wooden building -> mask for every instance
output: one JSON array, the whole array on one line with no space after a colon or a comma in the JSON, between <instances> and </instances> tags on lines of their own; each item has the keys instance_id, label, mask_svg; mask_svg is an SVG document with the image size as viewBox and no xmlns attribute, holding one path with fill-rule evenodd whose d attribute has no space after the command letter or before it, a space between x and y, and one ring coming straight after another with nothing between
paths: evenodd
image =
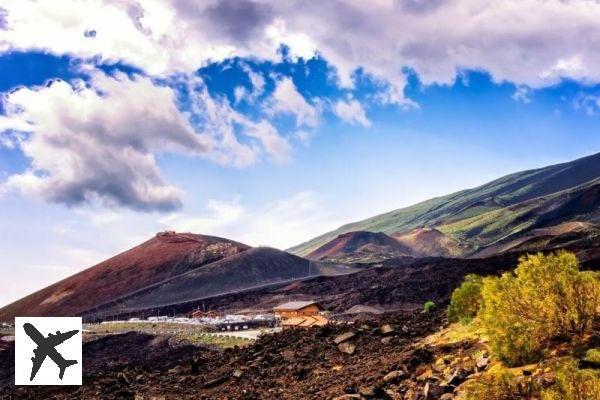
<instances>
[{"instance_id":1,"label":"wooden building","mask_svg":"<svg viewBox=\"0 0 600 400\"><path fill-rule=\"evenodd\" d=\"M324 326L328 324L328 320L322 316L318 315L312 316L295 317L284 320L281 325L284 331L291 328L302 328L306 329L310 328Z\"/></svg>"},{"instance_id":2,"label":"wooden building","mask_svg":"<svg viewBox=\"0 0 600 400\"><path fill-rule=\"evenodd\" d=\"M196 310L192 312L191 317L192 318L196 319L205 318L211 318L213 319L218 317L218 316L217 312L213 311L208 311Z\"/></svg>"},{"instance_id":3,"label":"wooden building","mask_svg":"<svg viewBox=\"0 0 600 400\"><path fill-rule=\"evenodd\" d=\"M300 317L314 316L324 309L317 302L311 301L293 301L291 302L285 303L277 306L273 308L273 313L278 317L283 320L291 318Z\"/></svg>"}]
</instances>

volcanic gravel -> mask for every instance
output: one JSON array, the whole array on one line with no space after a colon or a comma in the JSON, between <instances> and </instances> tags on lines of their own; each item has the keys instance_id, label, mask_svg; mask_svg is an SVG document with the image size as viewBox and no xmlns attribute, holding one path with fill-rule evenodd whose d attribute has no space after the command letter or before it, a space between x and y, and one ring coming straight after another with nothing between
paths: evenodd
<instances>
[{"instance_id":1,"label":"volcanic gravel","mask_svg":"<svg viewBox=\"0 0 600 400\"><path fill-rule=\"evenodd\" d=\"M37 399L41 398L62 399L80 398L87 399L325 399L357 393L365 388L372 392L371 398L390 398L383 389L383 378L392 371L402 370L414 375L422 366L431 362L435 350L413 346L419 339L439 329L443 324L443 312L439 310L431 313L414 312L382 316L382 320L339 324L305 330L294 329L262 337L252 346L222 350L175 343L168 337L131 333L101 338L84 344L84 385L80 387L15 387L11 384L13 355L10 350L0 351L0 399ZM353 350L350 355L340 349Z\"/></svg>"}]
</instances>

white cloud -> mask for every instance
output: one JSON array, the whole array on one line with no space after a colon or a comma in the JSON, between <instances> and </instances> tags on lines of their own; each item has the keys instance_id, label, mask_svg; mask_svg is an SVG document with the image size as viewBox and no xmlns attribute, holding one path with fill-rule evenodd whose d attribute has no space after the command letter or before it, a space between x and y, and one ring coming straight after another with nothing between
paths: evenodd
<instances>
[{"instance_id":1,"label":"white cloud","mask_svg":"<svg viewBox=\"0 0 600 400\"><path fill-rule=\"evenodd\" d=\"M282 163L287 161L290 159L291 147L287 139L281 136L273 126L269 122L262 120L261 122L248 124L246 131L246 135L259 139L264 147L265 151L271 155L276 162Z\"/></svg>"},{"instance_id":2,"label":"white cloud","mask_svg":"<svg viewBox=\"0 0 600 400\"><path fill-rule=\"evenodd\" d=\"M234 90L235 103L238 103L243 100L246 100L252 103L256 101L259 96L263 94L265 90L265 86L266 82L262 74L254 71L246 64L241 65L243 71L246 72L250 80L252 87L251 91L242 86L237 86Z\"/></svg>"},{"instance_id":3,"label":"white cloud","mask_svg":"<svg viewBox=\"0 0 600 400\"><path fill-rule=\"evenodd\" d=\"M287 198L277 200L265 205L254 207L243 206L237 198L232 201L209 200L203 215L199 216L188 213L182 214L173 214L158 221L164 228L179 231L188 231L225 237L245 243L253 246L266 245L282 249L287 248L302 242L308 238L339 226L341 220L328 213L322 205L321 197L310 191L301 191Z\"/></svg>"},{"instance_id":4,"label":"white cloud","mask_svg":"<svg viewBox=\"0 0 600 400\"><path fill-rule=\"evenodd\" d=\"M371 123L367 117L364 109L361 103L355 99L351 99L347 101L339 101L335 104L334 108L334 112L342 119L347 122L353 124L359 124L365 127L370 127Z\"/></svg>"},{"instance_id":5,"label":"white cloud","mask_svg":"<svg viewBox=\"0 0 600 400\"><path fill-rule=\"evenodd\" d=\"M195 116L198 121L198 128L207 136L212 137L212 150L210 156L213 160L223 164L232 164L242 167L255 163L263 150L278 162L284 162L290 159L291 147L286 138L280 135L278 131L265 119L254 121L234 110L225 98L212 98L202 81L198 77L190 76L179 77L188 87L188 91L192 94L190 98L189 112ZM256 139L258 143L243 144L237 139L236 130L248 137Z\"/></svg>"},{"instance_id":6,"label":"white cloud","mask_svg":"<svg viewBox=\"0 0 600 400\"><path fill-rule=\"evenodd\" d=\"M301 143L307 147L310 143L311 139L314 134L314 132L305 130L299 130L295 132L294 132L293 136Z\"/></svg>"},{"instance_id":7,"label":"white cloud","mask_svg":"<svg viewBox=\"0 0 600 400\"><path fill-rule=\"evenodd\" d=\"M175 93L168 87L158 86L148 78L138 77L131 79L123 75L112 77L99 73L93 73L91 89L80 83L73 86L61 80L40 88L21 88L7 95L5 99L7 114L0 123L4 129L13 128L28 133L16 143L31 161L31 165L25 172L10 176L3 186L7 189L14 189L29 195L40 196L48 201L74 205L85 203L99 203L110 206L120 206L145 211L174 209L181 206L181 193L179 189L167 183L161 175L155 158L156 154L169 153L205 157L224 164L247 165L256 162L263 150L277 161L287 161L291 150L288 142L266 121L254 122L235 112L226 102L211 98L198 78L187 80L194 94L190 99L188 113L195 114L203 120L193 127L176 106ZM241 144L236 135L236 126L241 127L240 133L256 140L254 144ZM13 138L10 130L0 136Z\"/></svg>"},{"instance_id":8,"label":"white cloud","mask_svg":"<svg viewBox=\"0 0 600 400\"><path fill-rule=\"evenodd\" d=\"M157 167L154 154L166 151L200 155L208 152L210 142L196 133L175 106L173 92L168 88L155 86L146 78L130 79L123 76L112 78L97 73L93 78L95 90L82 85L73 87L64 81L55 81L51 85L35 89L21 88L6 96L8 119L14 121L17 128L22 129L26 121L28 137L20 143L20 148L31 161L31 165L25 172L11 176L4 186L32 195L38 195L50 201L72 205L97 201L112 206L125 206L141 210L169 210L180 206L180 191L164 181Z\"/></svg>"},{"instance_id":9,"label":"white cloud","mask_svg":"<svg viewBox=\"0 0 600 400\"><path fill-rule=\"evenodd\" d=\"M44 2L25 0L7 0L2 4L6 11L5 24L8 29L0 32L0 50L19 49L43 49L59 54L74 54L81 57L93 57L99 55L106 61L123 60L141 68L151 74L163 74L175 71L192 71L209 60L222 60L239 52L242 41L239 36L229 34L233 26L220 24L218 17L219 4L199 3L193 6L182 1L147 0L142 3L135 0L99 0ZM84 33L92 30L97 33L93 37ZM202 15L203 21L196 20Z\"/></svg>"},{"instance_id":10,"label":"white cloud","mask_svg":"<svg viewBox=\"0 0 600 400\"><path fill-rule=\"evenodd\" d=\"M594 95L588 95L580 94L575 98L574 103L574 107L579 110L583 110L588 116L592 116L597 114L600 109L600 96Z\"/></svg>"},{"instance_id":11,"label":"white cloud","mask_svg":"<svg viewBox=\"0 0 600 400\"><path fill-rule=\"evenodd\" d=\"M245 209L239 204L239 198L232 201L221 201L213 199L206 204L206 212L204 216L196 216L178 213L169 215L159 219L158 223L170 230L182 232L188 232L210 234L212 233L217 234L232 225L238 223L245 213Z\"/></svg>"},{"instance_id":12,"label":"white cloud","mask_svg":"<svg viewBox=\"0 0 600 400\"><path fill-rule=\"evenodd\" d=\"M528 87L524 86L518 86L515 92L512 97L515 101L520 101L524 103L530 103L531 101L530 94L531 96L531 91Z\"/></svg>"},{"instance_id":13,"label":"white cloud","mask_svg":"<svg viewBox=\"0 0 600 400\"><path fill-rule=\"evenodd\" d=\"M281 113L295 116L297 126L304 126L315 127L318 123L318 111L316 107L308 103L304 97L298 92L291 78L285 77L278 81L274 91L267 107L269 112L275 114Z\"/></svg>"},{"instance_id":14,"label":"white cloud","mask_svg":"<svg viewBox=\"0 0 600 400\"><path fill-rule=\"evenodd\" d=\"M277 50L282 43L288 45L292 56L310 57L317 52L335 66L341 85L352 86L352 74L359 68L384 83L380 100L408 107L414 104L403 95L406 81L404 67L413 68L426 84L452 82L461 68L486 69L498 80L506 80L533 88L555 84L561 76L586 81L600 82L600 43L597 39L599 29L600 3L586 0L510 0L493 2L478 0L390 1L333 0L326 2L247 0L232 1L218 0L199 2L187 0L103 0L44 2L25 0L5 0L0 33L0 50L17 49L40 49L60 54L74 54L81 57L101 55L104 60L122 60L142 68L152 74L167 74L176 71L191 71L208 62L235 56L272 60L278 58ZM83 32L95 30L97 35L86 37Z\"/></svg>"}]
</instances>

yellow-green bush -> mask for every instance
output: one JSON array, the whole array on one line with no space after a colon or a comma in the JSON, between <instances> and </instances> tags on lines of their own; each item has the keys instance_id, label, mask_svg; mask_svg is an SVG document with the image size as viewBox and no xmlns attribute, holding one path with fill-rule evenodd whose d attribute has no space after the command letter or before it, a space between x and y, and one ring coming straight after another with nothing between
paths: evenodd
<instances>
[{"instance_id":1,"label":"yellow-green bush","mask_svg":"<svg viewBox=\"0 0 600 400\"><path fill-rule=\"evenodd\" d=\"M483 326L490 339L494 353L508 365L516 365L537 360L551 338L562 335L581 335L590 329L593 319L600 314L600 283L593 273L579 271L577 257L572 253L562 251L548 255L529 255L520 259L519 264L514 273L506 273L499 277L484 278L481 292L483 304L479 315Z\"/></svg>"},{"instance_id":2,"label":"yellow-green bush","mask_svg":"<svg viewBox=\"0 0 600 400\"><path fill-rule=\"evenodd\" d=\"M479 378L470 381L465 385L463 394L460 398L466 400L509 400L527 398L533 393L539 392L539 388L535 385L533 380L529 378L518 381L517 376L507 368L498 365Z\"/></svg>"},{"instance_id":3,"label":"yellow-green bush","mask_svg":"<svg viewBox=\"0 0 600 400\"><path fill-rule=\"evenodd\" d=\"M425 312L430 312L436 308L436 306L434 302L432 301L426 301L428 302L424 303L423 310Z\"/></svg>"},{"instance_id":4,"label":"yellow-green bush","mask_svg":"<svg viewBox=\"0 0 600 400\"><path fill-rule=\"evenodd\" d=\"M461 285L453 291L450 303L447 309L447 317L450 322L462 322L471 321L477 314L482 304L481 289L483 285L483 279L480 275L470 274L465 277L465 278Z\"/></svg>"},{"instance_id":5,"label":"yellow-green bush","mask_svg":"<svg viewBox=\"0 0 600 400\"><path fill-rule=\"evenodd\" d=\"M558 371L556 384L550 388L542 391L542 400L600 400L600 373L593 370L579 370L574 361L569 363Z\"/></svg>"},{"instance_id":6,"label":"yellow-green bush","mask_svg":"<svg viewBox=\"0 0 600 400\"><path fill-rule=\"evenodd\" d=\"M600 363L600 348L597 348L593 349L589 349L586 354L585 356L585 360L596 363Z\"/></svg>"}]
</instances>

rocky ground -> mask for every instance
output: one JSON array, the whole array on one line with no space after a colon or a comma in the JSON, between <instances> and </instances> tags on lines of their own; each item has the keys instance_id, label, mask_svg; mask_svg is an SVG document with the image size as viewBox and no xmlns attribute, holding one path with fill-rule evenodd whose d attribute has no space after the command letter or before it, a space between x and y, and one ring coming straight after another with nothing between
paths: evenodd
<instances>
[{"instance_id":1,"label":"rocky ground","mask_svg":"<svg viewBox=\"0 0 600 400\"><path fill-rule=\"evenodd\" d=\"M384 314L373 320L343 323L307 330L290 330L262 337L253 345L243 348L220 349L186 343L172 336L129 333L107 336L84 343L84 385L80 387L16 387L12 386L13 374L14 347L5 344L0 350L0 399L195 399L257 399L412 400L455 399L473 382L485 382L485 377L499 366L499 362L489 357L488 343L475 329L457 324L446 326L442 309L427 313L417 311L408 313ZM567 341L552 345L551 356L537 363L513 369L515 381L522 390L514 399L533 399L539 388L549 387L556 382L555 362L564 358L572 358L574 344ZM600 347L600 326L595 328L585 344L577 344L583 349ZM580 367L600 369L600 362L580 360Z\"/></svg>"},{"instance_id":2,"label":"rocky ground","mask_svg":"<svg viewBox=\"0 0 600 400\"><path fill-rule=\"evenodd\" d=\"M84 344L84 385L80 387L15 387L11 385L13 354L11 349L0 351L0 399L74 398L95 399L360 399L424 399L451 398L455 387L469 376L488 364L478 342L461 341L451 345L424 344L421 340L444 326L443 312L438 311L429 313L416 312L382 316L381 320L335 325L308 330L291 330L261 338L251 347L220 350L176 343L167 337L133 333L105 337Z\"/></svg>"}]
</instances>

